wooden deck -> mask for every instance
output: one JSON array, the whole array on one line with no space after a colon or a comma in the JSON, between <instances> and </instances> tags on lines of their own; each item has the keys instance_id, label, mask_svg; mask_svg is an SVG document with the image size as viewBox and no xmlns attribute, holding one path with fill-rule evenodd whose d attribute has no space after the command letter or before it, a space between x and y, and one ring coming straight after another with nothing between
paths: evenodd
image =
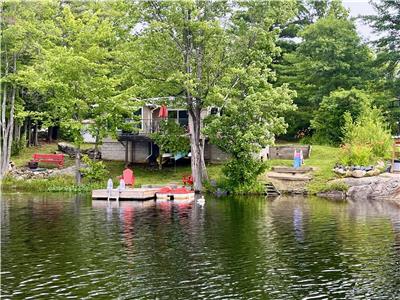
<instances>
[{"instance_id":1,"label":"wooden deck","mask_svg":"<svg viewBox=\"0 0 400 300\"><path fill-rule=\"evenodd\" d=\"M156 192L160 189L158 188L128 188L124 190L113 189L110 194L107 189L92 190L92 199L108 199L110 195L110 200L144 200L155 199Z\"/></svg>"}]
</instances>

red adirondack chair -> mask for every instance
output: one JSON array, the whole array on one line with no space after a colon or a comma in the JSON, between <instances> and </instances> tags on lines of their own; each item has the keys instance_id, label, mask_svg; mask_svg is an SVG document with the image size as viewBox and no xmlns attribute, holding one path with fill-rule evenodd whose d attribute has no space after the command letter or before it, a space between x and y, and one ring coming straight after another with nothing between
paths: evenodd
<instances>
[{"instance_id":1,"label":"red adirondack chair","mask_svg":"<svg viewBox=\"0 0 400 300\"><path fill-rule=\"evenodd\" d=\"M121 177L124 181L126 185L131 185L132 187L134 186L135 178L135 177L132 170L130 169L125 169Z\"/></svg>"}]
</instances>

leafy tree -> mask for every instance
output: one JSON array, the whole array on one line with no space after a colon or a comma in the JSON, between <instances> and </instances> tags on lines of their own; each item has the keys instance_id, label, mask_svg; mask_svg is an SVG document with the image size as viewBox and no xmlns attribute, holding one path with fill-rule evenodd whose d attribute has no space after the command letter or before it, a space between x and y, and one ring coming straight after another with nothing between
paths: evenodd
<instances>
[{"instance_id":1,"label":"leafy tree","mask_svg":"<svg viewBox=\"0 0 400 300\"><path fill-rule=\"evenodd\" d=\"M263 147L273 143L275 134L283 133L286 129L286 125L283 118L280 116L282 112L293 108L292 103L293 92L288 90L286 86L273 89L272 85L262 81L264 73L257 76L251 74L253 81L260 80L256 86L255 82L251 82L251 91L249 91L249 95L242 99L240 98L232 99L229 105L227 105L221 116L211 116L208 121L205 132L210 138L211 142L230 154L231 158L223 168L223 172L226 177L229 188L235 192L246 192L254 190L257 182L257 178L265 169L265 165L260 160L258 154Z\"/></svg>"},{"instance_id":2,"label":"leafy tree","mask_svg":"<svg viewBox=\"0 0 400 300\"><path fill-rule=\"evenodd\" d=\"M159 131L151 134L151 137L159 148L159 168L162 169L162 158L164 153L170 153L174 154L183 153L187 153L190 148L189 139L187 133L184 128L177 123L173 120L161 120L159 126Z\"/></svg>"},{"instance_id":3,"label":"leafy tree","mask_svg":"<svg viewBox=\"0 0 400 300\"><path fill-rule=\"evenodd\" d=\"M208 178L204 160L204 138L201 134L202 122L201 112L211 105L226 106L232 97L237 97L241 87L250 78L243 75L257 68L259 72L266 72L265 65L272 62L271 57L279 52L275 44L279 30L273 25L287 20L294 11L294 1L277 2L273 1L188 1L182 2L168 1L148 1L140 3L144 24L146 24L138 34L137 42L139 62L132 67L143 86L148 92L157 93L161 96L170 94L182 97L184 104L189 111L192 164L192 174L194 178L194 190L202 190L202 180Z\"/></svg>"},{"instance_id":4,"label":"leafy tree","mask_svg":"<svg viewBox=\"0 0 400 300\"><path fill-rule=\"evenodd\" d=\"M396 0L382 0L378 1L374 1L373 4L378 14L367 16L364 18L372 25L376 32L381 33L378 39L374 42L380 51L380 55L379 59L386 62L388 74L392 79L398 77L400 69L400 26L399 28L400 20L400 3Z\"/></svg>"},{"instance_id":5,"label":"leafy tree","mask_svg":"<svg viewBox=\"0 0 400 300\"><path fill-rule=\"evenodd\" d=\"M35 3L27 1L4 1L0 3L1 27L1 90L2 99L1 103L0 146L0 179L7 171L9 163L13 138L16 134L13 132L15 125L15 117L17 117L17 125L19 125L20 119L26 110L24 106L24 94L20 83L21 77L21 73L25 68L33 63L33 60L45 45L49 43L50 39L47 35L52 35L55 29L50 19L55 7L53 2L43 3ZM19 139L19 133L17 129L18 137Z\"/></svg>"},{"instance_id":6,"label":"leafy tree","mask_svg":"<svg viewBox=\"0 0 400 300\"><path fill-rule=\"evenodd\" d=\"M324 97L322 102L311 123L311 124L315 131L315 135L314 137L318 142L330 144L337 144L341 142L343 133L341 129L345 123L344 114L348 112L353 119L359 117L366 108L371 106L372 101L369 95L364 91L353 88L350 90L345 90L341 89L334 91L328 96Z\"/></svg>"},{"instance_id":7,"label":"leafy tree","mask_svg":"<svg viewBox=\"0 0 400 300\"><path fill-rule=\"evenodd\" d=\"M279 66L280 82L288 82L290 87L298 92L295 102L299 109L294 113L289 113L289 130L292 135L299 130L309 127L309 123L324 97L328 96L332 92L340 88L347 90L352 88L365 89L369 81L376 80L376 73L372 67L373 55L367 46L362 44L361 40L356 31L354 23L343 15L339 17L331 13L305 28L300 34L302 40L295 52L284 54L284 64Z\"/></svg>"},{"instance_id":8,"label":"leafy tree","mask_svg":"<svg viewBox=\"0 0 400 300\"><path fill-rule=\"evenodd\" d=\"M379 1L372 1L377 13L376 15L365 16L365 20L374 28L375 32L379 34L379 38L372 43L378 48L378 53L376 63L380 68L383 71L381 77L385 79L384 83L381 85L386 94L390 93L391 99L382 104L389 112L389 116L392 127L395 132L400 129L398 123L400 119L400 108L393 107L393 104L397 104L400 99L400 82L399 77L400 73L400 5L399 1L389 0L383 0Z\"/></svg>"},{"instance_id":9,"label":"leafy tree","mask_svg":"<svg viewBox=\"0 0 400 300\"><path fill-rule=\"evenodd\" d=\"M72 138L78 150L76 157L76 182L80 184L80 146L83 141L81 133L83 129L82 121L87 118L93 118L92 131L95 135L98 144L106 134L113 133L124 122L125 118L130 116L135 109L135 103L129 100L131 96L128 92L119 89L120 79L116 77L113 62L113 50L118 40L111 20L99 15L100 13L92 10L88 10L81 13L74 13L69 6L65 6L57 19L59 31L55 41L51 46L44 49L36 61L35 65L27 69L24 74L25 84L32 89L39 91L48 95L47 102L51 109L50 114L59 120L62 127Z\"/></svg>"}]
</instances>

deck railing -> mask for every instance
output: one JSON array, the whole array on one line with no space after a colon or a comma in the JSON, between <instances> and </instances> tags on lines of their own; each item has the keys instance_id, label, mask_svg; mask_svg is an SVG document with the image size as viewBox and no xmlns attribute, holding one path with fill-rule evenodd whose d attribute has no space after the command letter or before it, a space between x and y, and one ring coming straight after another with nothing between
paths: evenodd
<instances>
[{"instance_id":1,"label":"deck railing","mask_svg":"<svg viewBox=\"0 0 400 300\"><path fill-rule=\"evenodd\" d=\"M137 124L138 131L134 133L121 133L124 134L133 134L144 135L148 135L152 133L158 132L160 128L160 123L163 119L141 119ZM181 118L180 117L179 122L183 127L187 128L188 126L188 119ZM129 120L127 120L127 122L132 122Z\"/></svg>"}]
</instances>

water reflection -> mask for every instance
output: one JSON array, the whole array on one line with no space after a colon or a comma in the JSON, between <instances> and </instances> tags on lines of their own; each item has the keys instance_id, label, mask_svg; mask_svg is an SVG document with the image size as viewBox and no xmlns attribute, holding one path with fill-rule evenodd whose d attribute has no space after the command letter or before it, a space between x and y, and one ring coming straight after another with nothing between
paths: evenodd
<instances>
[{"instance_id":1,"label":"water reflection","mask_svg":"<svg viewBox=\"0 0 400 300\"><path fill-rule=\"evenodd\" d=\"M12 194L3 196L1 203L2 241L2 295L6 298L66 298L107 299L111 298L130 299L134 298L185 299L221 298L250 299L297 299L301 298L358 299L372 298L381 299L395 299L400 296L400 210L384 203L337 203L315 198L306 199L302 197L280 198L272 201L257 197L243 197L215 199L208 197L204 208L193 202L181 203L167 201L121 202L93 201L85 196Z\"/></svg>"}]
</instances>

